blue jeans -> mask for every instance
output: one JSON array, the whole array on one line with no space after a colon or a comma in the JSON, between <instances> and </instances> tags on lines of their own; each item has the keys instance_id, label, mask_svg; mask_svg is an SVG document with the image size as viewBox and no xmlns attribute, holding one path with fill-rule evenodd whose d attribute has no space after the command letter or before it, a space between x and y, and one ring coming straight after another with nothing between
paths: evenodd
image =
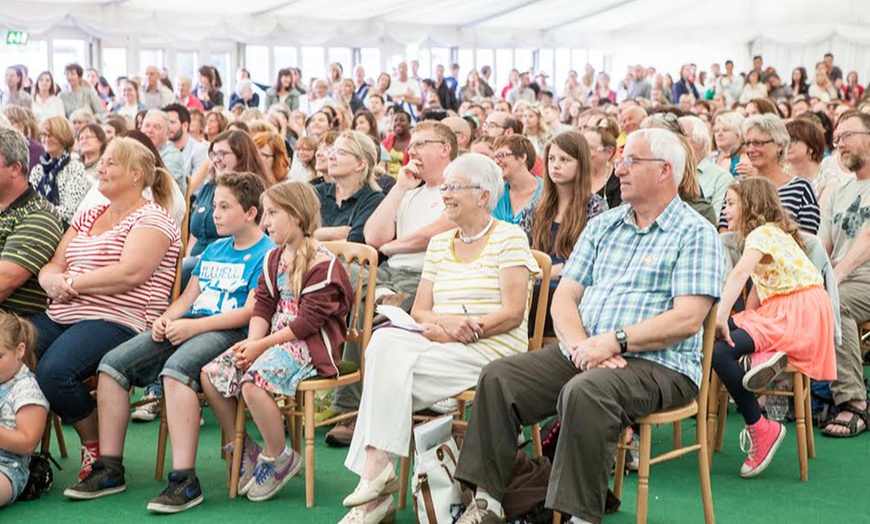
<instances>
[{"instance_id":1,"label":"blue jeans","mask_svg":"<svg viewBox=\"0 0 870 524\"><path fill-rule=\"evenodd\" d=\"M67 423L74 423L86 418L93 412L95 405L88 389L83 385L83 381L96 373L98 365L105 354L135 335L135 331L127 326L102 320L86 320L70 324L60 324L53 321L44 313L30 319L37 329L38 335L36 353L39 359L35 374L38 383L50 404L51 410L57 414Z\"/></svg>"},{"instance_id":2,"label":"blue jeans","mask_svg":"<svg viewBox=\"0 0 870 524\"><path fill-rule=\"evenodd\" d=\"M158 342L153 341L151 330L143 332L106 354L99 364L98 371L109 376L125 389L135 386L147 386L160 377L168 376L187 385L196 391L200 391L199 378L202 367L236 343L244 339L246 334L240 329L201 333L187 340L177 347L168 341Z\"/></svg>"}]
</instances>

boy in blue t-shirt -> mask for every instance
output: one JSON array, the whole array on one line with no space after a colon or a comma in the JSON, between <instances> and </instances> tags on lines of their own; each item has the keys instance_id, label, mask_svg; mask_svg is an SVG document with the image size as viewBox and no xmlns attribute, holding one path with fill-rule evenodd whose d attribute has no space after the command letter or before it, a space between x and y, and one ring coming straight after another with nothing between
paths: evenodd
<instances>
[{"instance_id":1,"label":"boy in blue t-shirt","mask_svg":"<svg viewBox=\"0 0 870 524\"><path fill-rule=\"evenodd\" d=\"M98 406L99 434L90 441L83 437L83 445L99 441L96 454L91 444L83 455L83 466L78 483L63 492L66 497L76 499L92 499L124 491L126 487L122 457L130 404L129 391L131 386L144 386L160 378L168 390L170 382L189 391L188 403L173 400L167 414L170 429L174 435L177 427L195 426L191 436L196 442L199 426L199 405L196 393L201 368L232 345L245 338L254 303L253 295L266 253L276 245L258 228L261 213L260 196L265 190L262 180L252 173L228 173L218 177L214 200L214 220L219 232L226 237L211 244L203 253L185 290L154 323L151 330L145 331L106 354L99 364ZM89 455L92 467L85 468L85 455Z\"/></svg>"}]
</instances>

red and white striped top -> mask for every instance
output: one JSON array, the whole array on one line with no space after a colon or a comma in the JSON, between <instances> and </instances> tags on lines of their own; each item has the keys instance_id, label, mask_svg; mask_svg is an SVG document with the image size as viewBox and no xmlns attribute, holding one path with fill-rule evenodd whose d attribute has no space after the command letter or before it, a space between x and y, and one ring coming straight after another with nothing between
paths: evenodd
<instances>
[{"instance_id":1,"label":"red and white striped top","mask_svg":"<svg viewBox=\"0 0 870 524\"><path fill-rule=\"evenodd\" d=\"M97 206L82 213L72 221L71 227L78 232L65 250L69 275L74 276L119 263L129 232L139 228L154 228L170 238L170 246L157 269L148 280L128 292L111 295L95 294L80 294L73 300L67 303L52 302L47 311L48 315L53 321L63 324L69 324L85 320L105 320L129 327L138 333L150 328L154 321L166 310L176 272L176 265L181 246L179 230L173 218L160 206L152 202L148 202L125 218L113 228L97 236L89 235L93 223L109 206Z\"/></svg>"}]
</instances>

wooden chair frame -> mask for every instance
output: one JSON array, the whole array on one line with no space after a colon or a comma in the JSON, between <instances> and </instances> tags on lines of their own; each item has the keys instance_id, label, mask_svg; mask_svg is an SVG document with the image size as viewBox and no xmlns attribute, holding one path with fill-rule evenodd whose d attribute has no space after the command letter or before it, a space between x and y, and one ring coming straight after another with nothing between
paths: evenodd
<instances>
[{"instance_id":1,"label":"wooden chair frame","mask_svg":"<svg viewBox=\"0 0 870 524\"><path fill-rule=\"evenodd\" d=\"M535 327L529 342L529 351L533 351L541 348L543 344L546 315L548 310L549 291L552 263L548 254L532 249L532 253L541 270L538 275L541 279L541 285L538 292L538 302L536 310L534 311ZM407 457L402 457L400 461L399 489L398 498L398 509L404 509L407 504L408 483L410 476L411 456L413 452L413 443ZM458 402L458 408L455 414L460 420L455 421L454 425L468 426L464 419L467 403L474 401L476 394L476 388L472 388L461 393L455 397ZM534 456L542 456L542 445L539 426L536 422L531 428ZM432 417L415 417L415 420L428 420Z\"/></svg>"},{"instance_id":2,"label":"wooden chair frame","mask_svg":"<svg viewBox=\"0 0 870 524\"><path fill-rule=\"evenodd\" d=\"M349 321L346 341L360 343L360 366L357 371L334 378L313 378L300 382L295 399L282 398L284 405L281 410L287 419L290 430L291 444L297 452L301 452L301 439L304 427L306 507L313 507L315 498L314 481L314 440L316 427L329 425L356 415L350 412L315 424L315 392L361 382L364 375L365 351L372 334L378 261L378 252L373 248L363 244L336 241L322 243L333 254L344 259L349 273L353 263L359 263L359 273L354 292L354 302ZM246 407L241 394L238 401L233 449L241 450L244 444L246 420ZM242 453L233 453L230 470L229 493L230 498L237 497ZM362 329L358 328L361 319Z\"/></svg>"}]
</instances>

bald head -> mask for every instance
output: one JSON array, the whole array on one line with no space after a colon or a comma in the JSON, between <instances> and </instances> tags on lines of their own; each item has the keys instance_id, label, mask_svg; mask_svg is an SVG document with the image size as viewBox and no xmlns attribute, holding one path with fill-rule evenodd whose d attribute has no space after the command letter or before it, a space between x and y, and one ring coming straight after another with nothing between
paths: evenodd
<instances>
[{"instance_id":1,"label":"bald head","mask_svg":"<svg viewBox=\"0 0 870 524\"><path fill-rule=\"evenodd\" d=\"M471 128L467 121L460 117L451 116L444 119L441 122L453 131L457 138L458 146L459 150L467 150L470 148L471 134Z\"/></svg>"}]
</instances>

